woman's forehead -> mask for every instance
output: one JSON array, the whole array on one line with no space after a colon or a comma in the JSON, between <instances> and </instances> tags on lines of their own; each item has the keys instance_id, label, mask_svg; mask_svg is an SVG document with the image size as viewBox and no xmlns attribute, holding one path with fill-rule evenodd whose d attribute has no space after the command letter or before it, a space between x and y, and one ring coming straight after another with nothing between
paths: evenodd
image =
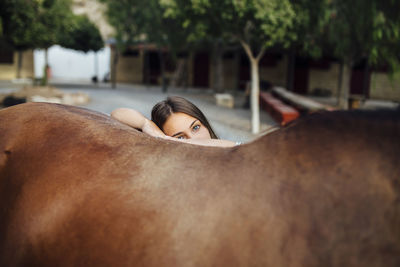
<instances>
[{"instance_id":1,"label":"woman's forehead","mask_svg":"<svg viewBox=\"0 0 400 267\"><path fill-rule=\"evenodd\" d=\"M168 135L169 134L174 134L180 131L183 131L191 126L192 123L197 120L196 118L189 115L185 113L179 112L175 113L172 113L168 118L164 124L163 127L164 132Z\"/></svg>"}]
</instances>

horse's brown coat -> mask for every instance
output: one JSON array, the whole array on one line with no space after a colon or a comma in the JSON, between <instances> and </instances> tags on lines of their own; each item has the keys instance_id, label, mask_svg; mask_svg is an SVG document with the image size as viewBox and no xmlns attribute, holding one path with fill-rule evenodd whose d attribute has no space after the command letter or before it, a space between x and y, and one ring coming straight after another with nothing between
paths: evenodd
<instances>
[{"instance_id":1,"label":"horse's brown coat","mask_svg":"<svg viewBox=\"0 0 400 267\"><path fill-rule=\"evenodd\" d=\"M354 113L333 112L314 116L248 144L232 148L219 148L203 147L155 139L119 123L107 116L79 108L49 104L23 104L0 111L0 266L283 266L400 266L400 120L398 114L388 112Z\"/></svg>"}]
</instances>

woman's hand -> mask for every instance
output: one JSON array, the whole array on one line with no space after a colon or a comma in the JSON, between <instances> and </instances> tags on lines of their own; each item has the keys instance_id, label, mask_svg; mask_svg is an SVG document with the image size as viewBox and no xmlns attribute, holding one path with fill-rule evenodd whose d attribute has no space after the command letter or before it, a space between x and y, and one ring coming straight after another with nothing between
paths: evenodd
<instances>
[{"instance_id":1,"label":"woman's hand","mask_svg":"<svg viewBox=\"0 0 400 267\"><path fill-rule=\"evenodd\" d=\"M112 110L111 116L122 123L123 123L134 128L139 129L143 132L152 136L157 137L165 138L165 134L159 129L157 125L153 122L149 120L139 112L135 110L127 108L119 108L113 111Z\"/></svg>"},{"instance_id":2,"label":"woman's hand","mask_svg":"<svg viewBox=\"0 0 400 267\"><path fill-rule=\"evenodd\" d=\"M145 119L145 121L143 124L142 129L141 127L142 132L143 132L150 135L154 137L166 138L166 136L159 128L155 123L147 119Z\"/></svg>"}]
</instances>

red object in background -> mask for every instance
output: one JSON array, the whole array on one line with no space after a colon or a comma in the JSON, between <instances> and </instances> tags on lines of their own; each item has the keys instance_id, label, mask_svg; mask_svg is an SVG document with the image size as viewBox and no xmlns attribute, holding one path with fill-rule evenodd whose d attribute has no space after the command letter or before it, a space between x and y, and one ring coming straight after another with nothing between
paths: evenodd
<instances>
[{"instance_id":1,"label":"red object in background","mask_svg":"<svg viewBox=\"0 0 400 267\"><path fill-rule=\"evenodd\" d=\"M50 79L51 77L51 70L50 66L47 66L46 71L47 79Z\"/></svg>"},{"instance_id":2,"label":"red object in background","mask_svg":"<svg viewBox=\"0 0 400 267\"><path fill-rule=\"evenodd\" d=\"M263 109L265 110L282 126L296 119L300 116L300 114L297 110L292 107L287 105L269 93L265 92L260 92L260 103Z\"/></svg>"}]
</instances>

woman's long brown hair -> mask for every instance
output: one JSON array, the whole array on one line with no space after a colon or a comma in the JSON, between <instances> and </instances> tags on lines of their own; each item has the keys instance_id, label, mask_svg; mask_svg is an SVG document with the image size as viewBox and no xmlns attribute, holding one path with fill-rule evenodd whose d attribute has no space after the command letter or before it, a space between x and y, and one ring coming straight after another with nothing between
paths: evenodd
<instances>
[{"instance_id":1,"label":"woman's long brown hair","mask_svg":"<svg viewBox=\"0 0 400 267\"><path fill-rule=\"evenodd\" d=\"M171 96L165 100L158 103L153 107L151 114L151 120L162 130L165 123L169 116L173 113L181 112L193 117L199 120L208 130L212 139L218 139L218 138L205 116L198 107L184 98L176 96Z\"/></svg>"}]
</instances>

